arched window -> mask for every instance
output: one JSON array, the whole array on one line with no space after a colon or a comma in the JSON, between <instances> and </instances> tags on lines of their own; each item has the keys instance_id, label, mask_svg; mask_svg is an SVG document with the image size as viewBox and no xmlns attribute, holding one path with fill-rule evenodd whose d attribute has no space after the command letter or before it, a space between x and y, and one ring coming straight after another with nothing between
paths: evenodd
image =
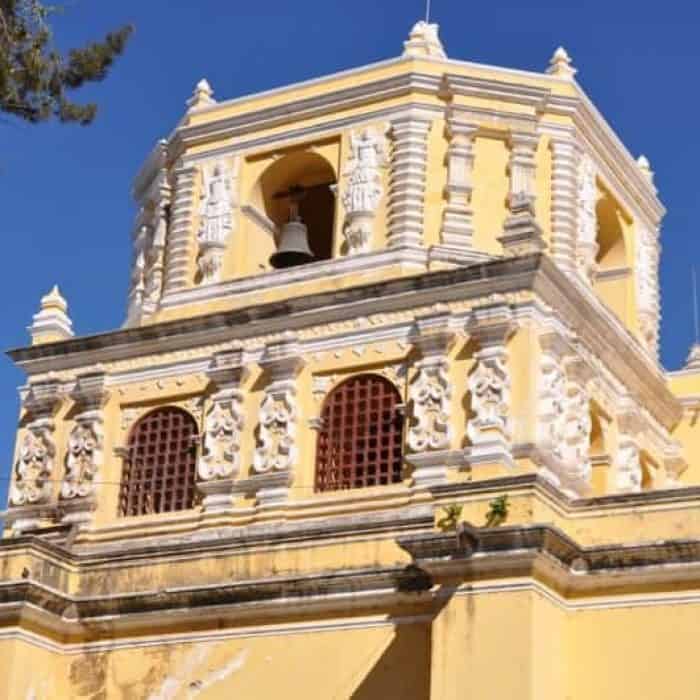
<instances>
[{"instance_id":1,"label":"arched window","mask_svg":"<svg viewBox=\"0 0 700 700\"><path fill-rule=\"evenodd\" d=\"M132 429L128 445L128 452L123 469L119 507L120 515L129 516L176 511L192 508L195 503L196 445L198 433L197 426L191 415L177 407L164 407L150 412L141 418Z\"/></svg>"},{"instance_id":2,"label":"arched window","mask_svg":"<svg viewBox=\"0 0 700 700\"><path fill-rule=\"evenodd\" d=\"M383 377L371 374L362 374L344 381L332 390L324 402L317 448L316 467L316 491L320 492L389 484L401 481L403 456L403 417L400 410L401 400L399 393L392 383Z\"/></svg>"}]
</instances>

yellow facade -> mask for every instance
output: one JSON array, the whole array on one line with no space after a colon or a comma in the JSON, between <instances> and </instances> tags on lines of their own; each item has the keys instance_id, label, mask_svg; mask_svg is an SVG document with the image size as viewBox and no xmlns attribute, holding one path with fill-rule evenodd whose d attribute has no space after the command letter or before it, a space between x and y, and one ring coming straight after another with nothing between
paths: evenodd
<instances>
[{"instance_id":1,"label":"yellow facade","mask_svg":"<svg viewBox=\"0 0 700 700\"><path fill-rule=\"evenodd\" d=\"M74 337L67 307L57 288L45 297L30 329L32 344L9 354L27 374L0 559L2 697L178 700L188 698L483 698L551 699L696 698L700 679L690 659L700 615L700 474L697 466L700 351L681 372L667 374L658 362L658 235L663 212L646 158L633 159L575 81L570 59L560 48L543 74L473 64L446 58L434 25L416 24L398 59L252 96L217 103L206 80L198 84L179 125L152 151L133 184L138 209L125 328L90 337Z\"/></svg>"}]
</instances>

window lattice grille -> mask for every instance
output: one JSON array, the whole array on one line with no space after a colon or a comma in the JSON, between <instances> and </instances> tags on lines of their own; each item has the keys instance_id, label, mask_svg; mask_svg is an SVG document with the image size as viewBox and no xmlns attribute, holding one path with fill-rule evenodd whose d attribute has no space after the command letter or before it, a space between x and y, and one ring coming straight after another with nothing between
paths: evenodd
<instances>
[{"instance_id":1,"label":"window lattice grille","mask_svg":"<svg viewBox=\"0 0 700 700\"><path fill-rule=\"evenodd\" d=\"M390 484L401 481L403 456L403 417L399 409L401 398L393 384L383 377L368 374L353 377L341 383L326 398L323 409L317 447L315 490L319 492Z\"/></svg>"},{"instance_id":2,"label":"window lattice grille","mask_svg":"<svg viewBox=\"0 0 700 700\"><path fill-rule=\"evenodd\" d=\"M129 516L168 512L189 509L195 505L196 444L198 432L194 419L183 410L171 407L155 410L143 416L133 428L128 445L128 454L124 464L120 495L120 515Z\"/></svg>"}]
</instances>

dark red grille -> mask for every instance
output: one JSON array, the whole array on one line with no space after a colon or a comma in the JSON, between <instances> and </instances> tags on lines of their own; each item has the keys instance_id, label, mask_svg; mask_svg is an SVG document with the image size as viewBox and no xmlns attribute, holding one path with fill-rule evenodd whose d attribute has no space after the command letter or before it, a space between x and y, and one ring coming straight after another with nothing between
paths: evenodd
<instances>
[{"instance_id":1,"label":"dark red grille","mask_svg":"<svg viewBox=\"0 0 700 700\"><path fill-rule=\"evenodd\" d=\"M320 492L398 483L402 478L403 446L403 418L398 408L401 398L393 384L382 377L374 375L358 375L341 383L326 398L322 413L322 423L318 440L316 466L316 490Z\"/></svg>"},{"instance_id":2,"label":"dark red grille","mask_svg":"<svg viewBox=\"0 0 700 700\"><path fill-rule=\"evenodd\" d=\"M196 443L198 432L194 418L179 408L169 407L155 410L142 417L134 427L129 440L128 453L124 466L120 494L120 514L128 516L175 511L192 508L195 503Z\"/></svg>"}]
</instances>

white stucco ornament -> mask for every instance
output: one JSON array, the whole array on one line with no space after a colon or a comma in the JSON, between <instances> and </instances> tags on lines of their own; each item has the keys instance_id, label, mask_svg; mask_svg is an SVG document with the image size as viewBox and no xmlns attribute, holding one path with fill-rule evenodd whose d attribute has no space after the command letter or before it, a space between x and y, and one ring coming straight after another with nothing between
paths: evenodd
<instances>
[{"instance_id":1,"label":"white stucco ornament","mask_svg":"<svg viewBox=\"0 0 700 700\"><path fill-rule=\"evenodd\" d=\"M447 58L444 48L439 38L439 25L423 21L419 21L413 27L408 39L404 44L404 49L403 56L422 57Z\"/></svg>"},{"instance_id":2,"label":"white stucco ornament","mask_svg":"<svg viewBox=\"0 0 700 700\"><path fill-rule=\"evenodd\" d=\"M471 443L477 443L484 438L484 431L495 429L508 437L510 433L509 406L510 402L510 379L504 357L498 356L480 358L475 371L470 375L468 384L471 395L471 407L474 415L470 420L467 427L467 432Z\"/></svg>"},{"instance_id":3,"label":"white stucco ornament","mask_svg":"<svg viewBox=\"0 0 700 700\"><path fill-rule=\"evenodd\" d=\"M244 424L244 419L241 407L242 397L241 392L236 392L228 401L218 401L213 404L206 417L205 421L204 454L198 463L198 477L205 481L230 478L237 474L240 466L240 446L241 434Z\"/></svg>"},{"instance_id":4,"label":"white stucco ornament","mask_svg":"<svg viewBox=\"0 0 700 700\"><path fill-rule=\"evenodd\" d=\"M72 322L68 314L68 304L56 284L41 300L39 312L33 316L33 323L28 329L33 341L40 342L42 338L47 336L51 339L66 339L73 337Z\"/></svg>"},{"instance_id":5,"label":"white stucco ornament","mask_svg":"<svg viewBox=\"0 0 700 700\"><path fill-rule=\"evenodd\" d=\"M567 51L560 45L555 51L551 59L546 72L551 75L562 78L573 79L577 71L572 64L572 60Z\"/></svg>"},{"instance_id":6,"label":"white stucco ornament","mask_svg":"<svg viewBox=\"0 0 700 700\"><path fill-rule=\"evenodd\" d=\"M598 226L596 208L599 197L596 179L597 173L595 165L590 156L584 154L580 161L578 171L578 238L576 248L576 254L578 267L582 275L588 280L592 279L596 271L596 258L599 247L597 241Z\"/></svg>"},{"instance_id":7,"label":"white stucco ornament","mask_svg":"<svg viewBox=\"0 0 700 700\"><path fill-rule=\"evenodd\" d=\"M193 111L215 104L216 100L213 97L213 91L208 81L203 78L196 85L192 95L187 102L188 111Z\"/></svg>"},{"instance_id":8,"label":"white stucco ornament","mask_svg":"<svg viewBox=\"0 0 700 700\"><path fill-rule=\"evenodd\" d=\"M102 437L102 429L101 422L97 420L87 420L78 422L71 432L68 442L68 452L66 462L66 472L61 488L61 498L66 499L83 498L91 495L94 490L93 481L101 463Z\"/></svg>"},{"instance_id":9,"label":"white stucco ornament","mask_svg":"<svg viewBox=\"0 0 700 700\"><path fill-rule=\"evenodd\" d=\"M410 388L410 397L413 402L413 417L414 425L409 429L408 442L410 449L417 452L427 450L446 449L451 443L450 410L452 389L447 372L447 361L443 361L438 364L421 367L417 376Z\"/></svg>"},{"instance_id":10,"label":"white stucco ornament","mask_svg":"<svg viewBox=\"0 0 700 700\"><path fill-rule=\"evenodd\" d=\"M20 445L18 458L15 468L15 477L10 492L10 505L19 506L35 504L46 502L50 496L50 480L53 469L53 463L55 452L55 447L51 438L51 431L48 427L31 429L26 433Z\"/></svg>"},{"instance_id":11,"label":"white stucco ornament","mask_svg":"<svg viewBox=\"0 0 700 700\"><path fill-rule=\"evenodd\" d=\"M296 457L296 446L295 442L297 414L293 393L286 391L268 393L261 406L259 420L259 445L255 451L253 469L257 473L264 473L289 470L293 467Z\"/></svg>"},{"instance_id":12,"label":"white stucco ornament","mask_svg":"<svg viewBox=\"0 0 700 700\"><path fill-rule=\"evenodd\" d=\"M223 163L216 162L210 171L204 169L202 173L202 187L199 230L197 239L199 244L198 265L203 284L218 281L227 240L232 230L232 211L233 207L232 194L232 172L225 167Z\"/></svg>"},{"instance_id":13,"label":"white stucco ornament","mask_svg":"<svg viewBox=\"0 0 700 700\"><path fill-rule=\"evenodd\" d=\"M372 128L365 128L360 133L351 135L351 145L352 155L344 171L347 177L346 186L342 199L346 214L343 232L346 239L348 254L367 252L371 247L371 239L375 214L383 193L381 182L380 168L384 163L384 150L382 140Z\"/></svg>"}]
</instances>

